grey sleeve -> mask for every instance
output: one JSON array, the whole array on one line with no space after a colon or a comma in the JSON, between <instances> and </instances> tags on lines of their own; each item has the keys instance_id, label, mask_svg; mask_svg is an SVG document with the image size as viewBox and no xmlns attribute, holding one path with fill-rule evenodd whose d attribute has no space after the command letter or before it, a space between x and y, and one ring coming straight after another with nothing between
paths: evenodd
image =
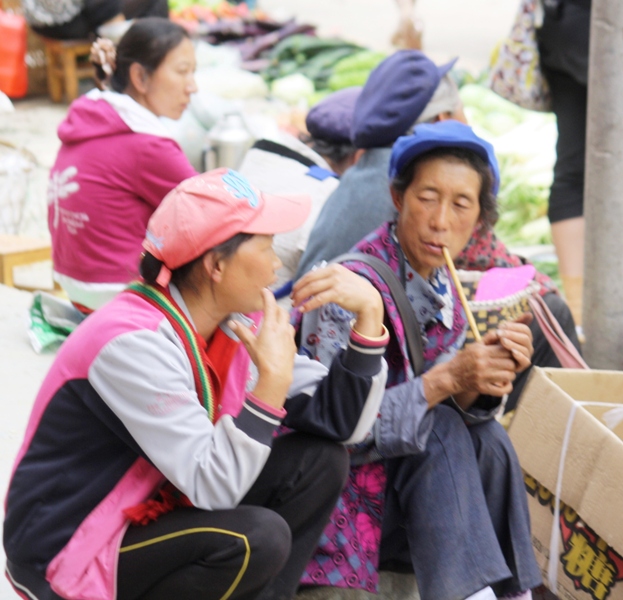
<instances>
[{"instance_id":1,"label":"grey sleeve","mask_svg":"<svg viewBox=\"0 0 623 600\"><path fill-rule=\"evenodd\" d=\"M270 453L272 434L281 421L254 409L247 399L237 420L225 415L213 426L196 394L190 364L183 348L171 330L170 335L146 330L141 330L116 337L106 345L92 364L88 374L89 381L102 399L116 415L155 467L180 490L186 494L196 507L208 510L231 508L237 505L257 478Z\"/></svg>"}]
</instances>

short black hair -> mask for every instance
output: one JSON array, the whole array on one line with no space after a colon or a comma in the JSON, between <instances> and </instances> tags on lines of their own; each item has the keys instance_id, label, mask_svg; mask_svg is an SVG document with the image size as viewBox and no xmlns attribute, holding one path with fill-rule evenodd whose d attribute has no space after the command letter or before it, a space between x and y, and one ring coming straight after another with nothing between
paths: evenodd
<instances>
[{"instance_id":1,"label":"short black hair","mask_svg":"<svg viewBox=\"0 0 623 600\"><path fill-rule=\"evenodd\" d=\"M315 152L336 165L341 166L357 152L357 148L353 144L334 142L319 138L310 137L310 146Z\"/></svg>"},{"instance_id":2,"label":"short black hair","mask_svg":"<svg viewBox=\"0 0 623 600\"><path fill-rule=\"evenodd\" d=\"M439 158L450 158L470 166L480 176L481 186L479 196L480 216L481 228L492 229L498 218L498 211L496 198L492 191L494 180L491 170L487 162L477 153L468 149L456 147L437 147L425 153L418 155L404 165L400 172L394 177L390 184L397 193L402 196L413 181L417 168L423 163L429 160Z\"/></svg>"}]
</instances>

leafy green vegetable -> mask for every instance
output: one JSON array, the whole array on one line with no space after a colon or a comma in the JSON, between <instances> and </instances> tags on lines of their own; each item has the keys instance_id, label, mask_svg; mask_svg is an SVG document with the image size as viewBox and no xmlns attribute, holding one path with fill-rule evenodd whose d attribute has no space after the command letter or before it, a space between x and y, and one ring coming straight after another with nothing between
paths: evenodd
<instances>
[{"instance_id":1,"label":"leafy green vegetable","mask_svg":"<svg viewBox=\"0 0 623 600\"><path fill-rule=\"evenodd\" d=\"M369 50L361 50L354 53L350 56L341 60L334 65L334 73L344 73L354 71L366 70L369 72L375 68L380 62L386 58L386 54L380 52Z\"/></svg>"},{"instance_id":2,"label":"leafy green vegetable","mask_svg":"<svg viewBox=\"0 0 623 600\"><path fill-rule=\"evenodd\" d=\"M505 244L510 245L520 244L524 245L547 244L551 243L551 234L547 214L549 190L546 186L536 187L525 180L512 157L502 157L499 160L501 176L500 190L498 194L498 206L500 217L495 229L496 233ZM537 226L529 227L532 222L539 222Z\"/></svg>"},{"instance_id":3,"label":"leafy green vegetable","mask_svg":"<svg viewBox=\"0 0 623 600\"><path fill-rule=\"evenodd\" d=\"M555 141L555 123L552 115L535 113L521 108L503 99L486 87L474 84L466 84L460 90L460 95L465 107L466 116L477 133L493 144L499 162L501 179L498 200L499 219L495 229L496 233L506 245L520 246L551 244L551 232L547 216L549 189L551 184Z\"/></svg>"}]
</instances>

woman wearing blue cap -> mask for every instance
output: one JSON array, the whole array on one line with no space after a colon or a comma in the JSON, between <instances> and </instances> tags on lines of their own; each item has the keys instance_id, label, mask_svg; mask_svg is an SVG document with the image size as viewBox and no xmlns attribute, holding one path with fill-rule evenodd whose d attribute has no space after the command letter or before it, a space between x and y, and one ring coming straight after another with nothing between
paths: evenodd
<instances>
[{"instance_id":1,"label":"woman wearing blue cap","mask_svg":"<svg viewBox=\"0 0 623 600\"><path fill-rule=\"evenodd\" d=\"M386 223L357 244L355 251L382 259L400 281L420 325L423 345L423 374L415 377L406 345L405 323L384 281L365 261L350 260L345 266L370 280L382 294L391 340L386 353L389 373L381 410L367 443L353 450L351 477L303 582L375 589L380 544L380 567L414 570L422 600L449 600L511 598L528 599L541 579L532 549L529 518L522 472L507 433L493 417L503 395L510 391L516 374L528 368L533 350L530 330L523 322L508 323L462 350L466 329L466 317L444 262L442 248L447 247L453 259L464 249L476 227L491 228L497 216L495 197L500 178L492 146L475 135L469 126L453 121L416 126L413 135L400 138L393 147L390 165L391 194L398 213L397 221ZM347 343L349 314L329 304L304 317L301 329L302 348L327 365L338 348ZM325 270L308 273L294 286L294 306L313 295L321 303L323 290L330 284Z\"/></svg>"}]
</instances>

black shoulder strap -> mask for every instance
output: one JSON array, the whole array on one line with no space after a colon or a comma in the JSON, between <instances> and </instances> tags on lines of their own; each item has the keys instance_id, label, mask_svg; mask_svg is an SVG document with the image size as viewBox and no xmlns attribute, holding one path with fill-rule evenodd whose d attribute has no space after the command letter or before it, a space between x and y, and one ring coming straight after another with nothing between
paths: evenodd
<instances>
[{"instance_id":1,"label":"black shoulder strap","mask_svg":"<svg viewBox=\"0 0 623 600\"><path fill-rule=\"evenodd\" d=\"M310 167L317 166L315 162L302 154L283 145L266 139L262 139L255 142L252 147L261 150L294 160L305 166Z\"/></svg>"},{"instance_id":2,"label":"black shoulder strap","mask_svg":"<svg viewBox=\"0 0 623 600\"><path fill-rule=\"evenodd\" d=\"M363 253L347 253L339 256L330 262L341 263L355 261L364 263L373 268L389 288L391 294L402 321L404 328L411 364L416 377L423 373L424 367L423 347L420 326L414 311L398 278L389 266L379 258Z\"/></svg>"}]
</instances>

